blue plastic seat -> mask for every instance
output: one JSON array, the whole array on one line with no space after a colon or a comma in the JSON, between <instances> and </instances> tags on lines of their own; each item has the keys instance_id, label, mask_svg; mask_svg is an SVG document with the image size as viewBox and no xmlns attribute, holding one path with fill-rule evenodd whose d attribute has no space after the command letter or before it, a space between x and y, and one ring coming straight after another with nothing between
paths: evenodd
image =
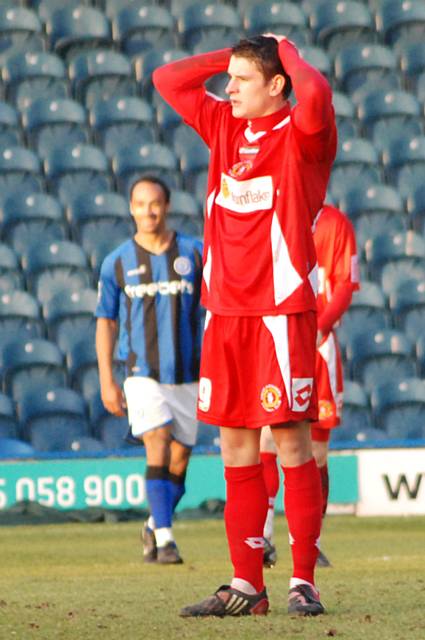
<instances>
[{"instance_id":1,"label":"blue plastic seat","mask_svg":"<svg viewBox=\"0 0 425 640\"><path fill-rule=\"evenodd\" d=\"M36 299L26 291L17 290L13 290L1 295L0 300L0 344L4 344L15 339L19 334L24 333L29 337L42 337L44 330L44 325L41 316L41 311L40 306Z\"/></svg>"},{"instance_id":2,"label":"blue plastic seat","mask_svg":"<svg viewBox=\"0 0 425 640\"><path fill-rule=\"evenodd\" d=\"M3 348L4 372L4 388L6 392L17 400L21 398L27 388L41 382L54 386L62 386L66 384L66 371L63 355L57 345L45 339L36 338L26 342L20 341L9 343Z\"/></svg>"},{"instance_id":3,"label":"blue plastic seat","mask_svg":"<svg viewBox=\"0 0 425 640\"><path fill-rule=\"evenodd\" d=\"M400 52L400 67L403 74L406 86L409 90L414 92L417 90L419 77L425 72L425 42L405 43Z\"/></svg>"},{"instance_id":4,"label":"blue plastic seat","mask_svg":"<svg viewBox=\"0 0 425 640\"><path fill-rule=\"evenodd\" d=\"M44 304L58 292L65 289L73 291L88 287L91 283L91 272L88 265L87 257L83 250L78 244L66 240L54 242L42 242L30 245L28 249L22 256L22 263L25 273L28 287L36 296L39 301Z\"/></svg>"},{"instance_id":5,"label":"blue plastic seat","mask_svg":"<svg viewBox=\"0 0 425 640\"><path fill-rule=\"evenodd\" d=\"M179 215L185 215L191 217L198 217L200 214L200 208L198 203L192 194L193 193L186 191L174 190L171 192L170 203L170 214Z\"/></svg>"},{"instance_id":6,"label":"blue plastic seat","mask_svg":"<svg viewBox=\"0 0 425 640\"><path fill-rule=\"evenodd\" d=\"M89 258L89 260L93 275L94 280L97 280L99 276L101 265L106 255L118 247L126 238L116 237L111 237L110 235L100 237L90 250L87 247L87 251Z\"/></svg>"},{"instance_id":7,"label":"blue plastic seat","mask_svg":"<svg viewBox=\"0 0 425 640\"><path fill-rule=\"evenodd\" d=\"M89 402L94 395L99 392L100 387L96 351L93 339L86 339L74 345L67 354L68 369L71 380L72 387L76 389L82 393L85 399ZM118 382L123 382L124 376L122 365L118 361L114 360L114 375Z\"/></svg>"},{"instance_id":8,"label":"blue plastic seat","mask_svg":"<svg viewBox=\"0 0 425 640\"><path fill-rule=\"evenodd\" d=\"M160 98L154 98L154 99L156 114L156 120L158 128L164 142L168 143L168 140L172 139L174 130L182 124L182 118L173 108Z\"/></svg>"},{"instance_id":9,"label":"blue plastic seat","mask_svg":"<svg viewBox=\"0 0 425 640\"><path fill-rule=\"evenodd\" d=\"M42 25L36 13L29 8L18 6L13 6L12 3L3 3L0 7L0 62L3 63L11 56L19 52L23 53L29 51L40 51L44 49L45 45L42 32Z\"/></svg>"},{"instance_id":10,"label":"blue plastic seat","mask_svg":"<svg viewBox=\"0 0 425 640\"><path fill-rule=\"evenodd\" d=\"M113 182L110 177L108 160L102 150L94 146L82 144L76 145L72 144L53 149L46 157L44 161L44 168L47 181L50 190L57 195L63 204L69 204L80 192L95 192L110 191Z\"/></svg>"},{"instance_id":11,"label":"blue plastic seat","mask_svg":"<svg viewBox=\"0 0 425 640\"><path fill-rule=\"evenodd\" d=\"M402 0L386 0L381 3L376 20L378 32L382 35L386 43L396 48L401 48L405 43L420 42L424 40L425 34L425 4L420 0L410 0L406 2Z\"/></svg>"},{"instance_id":12,"label":"blue plastic seat","mask_svg":"<svg viewBox=\"0 0 425 640\"><path fill-rule=\"evenodd\" d=\"M377 152L375 148L370 141L360 138L346 139L339 144L331 175L329 187L332 196L339 200L348 190L358 186L364 188L381 182L381 173L379 167L379 160Z\"/></svg>"},{"instance_id":13,"label":"blue plastic seat","mask_svg":"<svg viewBox=\"0 0 425 640\"><path fill-rule=\"evenodd\" d=\"M397 326L406 333L411 340L415 341L417 337L425 326L425 280L410 279L403 282L402 285L392 291L389 299L390 307L395 316Z\"/></svg>"},{"instance_id":14,"label":"blue plastic seat","mask_svg":"<svg viewBox=\"0 0 425 640\"><path fill-rule=\"evenodd\" d=\"M415 350L416 358L417 362L418 372L422 377L425 377L425 330L422 328L421 332L418 335L415 340Z\"/></svg>"},{"instance_id":15,"label":"blue plastic seat","mask_svg":"<svg viewBox=\"0 0 425 640\"><path fill-rule=\"evenodd\" d=\"M406 196L423 183L423 179L425 168L425 135L410 137L403 136L390 141L388 145L384 148L382 156L386 174L389 180L395 181L402 196Z\"/></svg>"},{"instance_id":16,"label":"blue plastic seat","mask_svg":"<svg viewBox=\"0 0 425 640\"><path fill-rule=\"evenodd\" d=\"M98 393L92 396L89 402L90 418L93 432L101 441L104 447L109 450L120 449L127 449L133 446L126 438L129 431L129 427L128 418L115 416L107 412Z\"/></svg>"},{"instance_id":17,"label":"blue plastic seat","mask_svg":"<svg viewBox=\"0 0 425 640\"><path fill-rule=\"evenodd\" d=\"M316 44L325 48L331 55L342 47L354 42L375 42L377 38L373 17L368 7L360 2L348 1L340 2L336 0L332 0L312 6L310 17L310 24Z\"/></svg>"},{"instance_id":18,"label":"blue plastic seat","mask_svg":"<svg viewBox=\"0 0 425 640\"><path fill-rule=\"evenodd\" d=\"M400 89L400 79L397 67L397 59L393 51L388 47L379 44L369 43L355 43L347 46L338 51L334 61L335 69L335 77L342 90L348 93L356 103L373 86L373 90L382 89Z\"/></svg>"},{"instance_id":19,"label":"blue plastic seat","mask_svg":"<svg viewBox=\"0 0 425 640\"><path fill-rule=\"evenodd\" d=\"M368 391L374 388L377 384L414 376L416 372L415 362L412 356L412 344L404 333L394 330L386 329L375 333L368 332L355 334L348 343L346 352L350 363L352 373L357 380L361 381Z\"/></svg>"},{"instance_id":20,"label":"blue plastic seat","mask_svg":"<svg viewBox=\"0 0 425 640\"><path fill-rule=\"evenodd\" d=\"M276 33L286 36L298 46L300 46L309 42L309 33L307 27L307 20L305 15L301 8L292 2L283 2L277 3L272 0L267 1L249 6L243 13L243 22L245 30L248 36L266 33Z\"/></svg>"},{"instance_id":21,"label":"blue plastic seat","mask_svg":"<svg viewBox=\"0 0 425 640\"><path fill-rule=\"evenodd\" d=\"M343 405L341 423L341 427L332 431L332 441L336 442L349 441L353 441L357 439L357 435L366 429L370 429L372 425L371 412L367 395L363 387L357 382L350 380L344 380Z\"/></svg>"},{"instance_id":22,"label":"blue plastic seat","mask_svg":"<svg viewBox=\"0 0 425 640\"><path fill-rule=\"evenodd\" d=\"M338 133L338 140L344 140L358 137L359 133L358 122L356 117L354 104L348 96L342 92L334 91L332 97Z\"/></svg>"},{"instance_id":23,"label":"blue plastic seat","mask_svg":"<svg viewBox=\"0 0 425 640\"><path fill-rule=\"evenodd\" d=\"M395 234L383 234L377 238L368 240L365 246L365 252L366 258L370 272L377 278L381 277L382 270L385 264L392 262L403 262L410 267L416 265L422 266L425 262L425 239L411 230Z\"/></svg>"},{"instance_id":24,"label":"blue plastic seat","mask_svg":"<svg viewBox=\"0 0 425 640\"><path fill-rule=\"evenodd\" d=\"M154 90L152 82L152 74L156 68L163 65L189 56L190 53L180 48L171 48L169 47L161 48L157 47L147 49L146 51L142 52L133 58L134 69L136 77L141 89L142 96L148 99L152 97Z\"/></svg>"},{"instance_id":25,"label":"blue plastic seat","mask_svg":"<svg viewBox=\"0 0 425 640\"><path fill-rule=\"evenodd\" d=\"M5 148L21 145L22 140L19 125L18 115L15 109L10 105L0 100L0 152Z\"/></svg>"},{"instance_id":26,"label":"blue plastic seat","mask_svg":"<svg viewBox=\"0 0 425 640\"><path fill-rule=\"evenodd\" d=\"M149 5L154 5L158 4L157 0L102 0L102 5L107 16L111 19L115 17L122 9L132 6Z\"/></svg>"},{"instance_id":27,"label":"blue plastic seat","mask_svg":"<svg viewBox=\"0 0 425 640\"><path fill-rule=\"evenodd\" d=\"M128 56L132 57L142 52L154 47L165 48L163 47L172 48L177 44L174 27L174 21L173 17L166 7L160 6L150 6L142 2L139 5L135 4L131 4L117 13L113 20L114 36L116 40L120 42L121 48Z\"/></svg>"},{"instance_id":28,"label":"blue plastic seat","mask_svg":"<svg viewBox=\"0 0 425 640\"><path fill-rule=\"evenodd\" d=\"M83 5L88 6L97 3L92 0L29 0L29 2L37 12L43 23L47 22L57 10L65 8L81 6Z\"/></svg>"},{"instance_id":29,"label":"blue plastic seat","mask_svg":"<svg viewBox=\"0 0 425 640\"><path fill-rule=\"evenodd\" d=\"M74 452L83 454L88 454L101 453L105 451L105 445L99 440L90 436L80 436L73 438L70 444L70 450Z\"/></svg>"},{"instance_id":30,"label":"blue plastic seat","mask_svg":"<svg viewBox=\"0 0 425 640\"><path fill-rule=\"evenodd\" d=\"M69 61L73 57L87 50L103 46L107 47L112 45L111 27L109 21L103 12L92 7L80 6L76 7L69 6L56 10L46 22L46 32L49 38L50 49Z\"/></svg>"},{"instance_id":31,"label":"blue plastic seat","mask_svg":"<svg viewBox=\"0 0 425 640\"><path fill-rule=\"evenodd\" d=\"M120 236L125 235L131 235L134 230L133 219L130 215L128 202L122 195L112 192L92 192L81 194L67 206L67 215L71 226L73 239L81 242L86 253L96 240L96 233L99 241L106 233L114 233Z\"/></svg>"},{"instance_id":32,"label":"blue plastic seat","mask_svg":"<svg viewBox=\"0 0 425 640\"><path fill-rule=\"evenodd\" d=\"M65 98L69 96L65 65L60 57L49 52L28 52L23 55L21 53L12 57L6 61L2 72L2 76L5 87L6 98L21 110L26 109L35 100L39 98L50 99Z\"/></svg>"},{"instance_id":33,"label":"blue plastic seat","mask_svg":"<svg viewBox=\"0 0 425 640\"><path fill-rule=\"evenodd\" d=\"M165 180L171 188L178 188L180 184L180 179L177 159L174 153L167 146L156 143L143 145L134 145L127 147L121 148L114 157L112 163L119 190L126 196L128 196L130 186L140 174L147 173L157 175Z\"/></svg>"},{"instance_id":34,"label":"blue plastic seat","mask_svg":"<svg viewBox=\"0 0 425 640\"><path fill-rule=\"evenodd\" d=\"M55 295L44 305L43 314L46 323L48 336L52 341L56 342L63 352L69 351L70 347L88 336L94 337L95 329L95 322L94 313L97 302L97 292L93 289L83 289L75 291L63 290Z\"/></svg>"},{"instance_id":35,"label":"blue plastic seat","mask_svg":"<svg viewBox=\"0 0 425 640\"><path fill-rule=\"evenodd\" d=\"M34 457L36 453L35 449L28 443L18 439L14 438L2 438L0 441L0 458L7 458L11 459L25 457Z\"/></svg>"},{"instance_id":36,"label":"blue plastic seat","mask_svg":"<svg viewBox=\"0 0 425 640\"><path fill-rule=\"evenodd\" d=\"M118 96L96 101L90 111L90 123L93 129L96 143L103 148L107 157L112 157L120 147L124 147L132 144L140 144L153 143L156 139L156 135L153 111L149 103L145 100L130 96L122 97Z\"/></svg>"},{"instance_id":37,"label":"blue plastic seat","mask_svg":"<svg viewBox=\"0 0 425 640\"><path fill-rule=\"evenodd\" d=\"M0 202L4 201L9 197L17 193L24 194L29 194L42 191L44 186L44 182L39 159L33 152L23 147L17 146L2 148L0 155Z\"/></svg>"},{"instance_id":38,"label":"blue plastic seat","mask_svg":"<svg viewBox=\"0 0 425 640\"><path fill-rule=\"evenodd\" d=\"M327 52L323 47L312 45L301 45L299 48L299 52L302 58L319 70L324 76L330 79L332 75L332 66L331 59Z\"/></svg>"},{"instance_id":39,"label":"blue plastic seat","mask_svg":"<svg viewBox=\"0 0 425 640\"><path fill-rule=\"evenodd\" d=\"M242 29L241 17L233 7L219 4L211 4L207 5L199 4L192 4L186 8L178 20L177 28L182 44L185 48L192 49L207 33L211 36L220 37L230 34L234 35L236 42Z\"/></svg>"},{"instance_id":40,"label":"blue plastic seat","mask_svg":"<svg viewBox=\"0 0 425 640\"><path fill-rule=\"evenodd\" d=\"M371 402L376 421L388 434L392 438L421 438L425 436L425 380L413 377L377 386L371 393Z\"/></svg>"},{"instance_id":41,"label":"blue plastic seat","mask_svg":"<svg viewBox=\"0 0 425 640\"><path fill-rule=\"evenodd\" d=\"M416 279L418 281L425 281L425 259L404 257L401 259L390 260L384 264L380 273L380 283L383 290L387 297L391 294L391 292L402 286L406 282L412 279Z\"/></svg>"},{"instance_id":42,"label":"blue plastic seat","mask_svg":"<svg viewBox=\"0 0 425 640\"><path fill-rule=\"evenodd\" d=\"M14 404L12 398L5 394L0 392L0 440L4 438L19 438L19 426Z\"/></svg>"},{"instance_id":43,"label":"blue plastic seat","mask_svg":"<svg viewBox=\"0 0 425 640\"><path fill-rule=\"evenodd\" d=\"M37 152L39 156L44 157L57 147L61 147L64 145L85 143L89 140L86 126L86 112L79 102L66 98L57 99L43 98L38 98L24 111L22 119L28 142Z\"/></svg>"},{"instance_id":44,"label":"blue plastic seat","mask_svg":"<svg viewBox=\"0 0 425 640\"><path fill-rule=\"evenodd\" d=\"M97 101L119 97L137 95L138 88L132 72L130 61L126 56L119 52L102 49L98 50L94 49L73 57L69 64L68 70L73 94L75 98L89 108Z\"/></svg>"},{"instance_id":45,"label":"blue plastic seat","mask_svg":"<svg viewBox=\"0 0 425 640\"><path fill-rule=\"evenodd\" d=\"M383 229L388 233L396 233L407 230L409 220L404 212L404 203L396 190L386 185L379 184L370 186L366 189L358 187L345 193L340 202L340 207L347 212L355 227L358 246L363 248L367 240L382 234Z\"/></svg>"},{"instance_id":46,"label":"blue plastic seat","mask_svg":"<svg viewBox=\"0 0 425 640\"><path fill-rule=\"evenodd\" d=\"M368 136L372 138L375 145L381 150L389 147L392 141L400 137L411 137L421 134L422 130L420 120L420 104L414 95L404 91L378 88L369 93L359 102L358 114L364 129Z\"/></svg>"},{"instance_id":47,"label":"blue plastic seat","mask_svg":"<svg viewBox=\"0 0 425 640\"><path fill-rule=\"evenodd\" d=\"M196 139L184 150L180 151L180 165L183 175L185 187L189 190L193 190L196 178L199 173L208 170L210 154L208 148L200 138Z\"/></svg>"},{"instance_id":48,"label":"blue plastic seat","mask_svg":"<svg viewBox=\"0 0 425 640\"><path fill-rule=\"evenodd\" d=\"M406 206L409 216L411 225L414 230L425 235L425 184L417 186L407 195Z\"/></svg>"},{"instance_id":49,"label":"blue plastic seat","mask_svg":"<svg viewBox=\"0 0 425 640\"><path fill-rule=\"evenodd\" d=\"M0 295L18 289L23 289L23 279L19 264L18 258L15 252L8 246L6 244L0 243Z\"/></svg>"},{"instance_id":50,"label":"blue plastic seat","mask_svg":"<svg viewBox=\"0 0 425 640\"><path fill-rule=\"evenodd\" d=\"M37 237L43 240L53 241L66 239L68 232L67 226L60 203L53 197L45 193L36 193L29 195L23 195L19 193L7 199L3 206L3 231L2 235L5 240L18 254L22 254L33 241Z\"/></svg>"}]
</instances>

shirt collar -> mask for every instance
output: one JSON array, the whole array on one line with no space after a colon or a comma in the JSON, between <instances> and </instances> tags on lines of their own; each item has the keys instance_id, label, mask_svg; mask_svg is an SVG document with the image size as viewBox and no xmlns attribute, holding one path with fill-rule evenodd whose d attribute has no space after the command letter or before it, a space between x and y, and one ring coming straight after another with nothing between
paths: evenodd
<instances>
[{"instance_id":1,"label":"shirt collar","mask_svg":"<svg viewBox=\"0 0 425 640\"><path fill-rule=\"evenodd\" d=\"M279 110L269 115L253 119L248 121L248 126L253 133L257 133L261 131L267 132L289 115L291 108L289 101L287 101L283 107Z\"/></svg>"}]
</instances>

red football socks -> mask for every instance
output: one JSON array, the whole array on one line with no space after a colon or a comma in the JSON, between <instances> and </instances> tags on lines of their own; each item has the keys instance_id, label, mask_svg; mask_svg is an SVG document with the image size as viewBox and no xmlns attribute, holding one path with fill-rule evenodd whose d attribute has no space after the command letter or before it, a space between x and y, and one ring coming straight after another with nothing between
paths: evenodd
<instances>
[{"instance_id":1,"label":"red football socks","mask_svg":"<svg viewBox=\"0 0 425 640\"><path fill-rule=\"evenodd\" d=\"M318 552L317 544L320 534L322 518L322 499L320 474L314 458L306 463L297 467L287 467L283 468L285 476L285 511L288 523L293 561L293 577L307 581L314 586L314 570Z\"/></svg>"},{"instance_id":2,"label":"red football socks","mask_svg":"<svg viewBox=\"0 0 425 640\"><path fill-rule=\"evenodd\" d=\"M241 467L225 467L225 477L227 485L227 494L224 515L227 536L231 559L234 569L234 577L242 579L248 582L259 592L264 589L263 576L263 527L267 512L267 494L263 476L262 464Z\"/></svg>"},{"instance_id":3,"label":"red football socks","mask_svg":"<svg viewBox=\"0 0 425 640\"><path fill-rule=\"evenodd\" d=\"M279 472L278 467L276 461L277 456L275 453L267 452L261 452L260 456L263 467L263 475L266 487L267 493L269 498L275 498L278 492L280 483Z\"/></svg>"}]
</instances>

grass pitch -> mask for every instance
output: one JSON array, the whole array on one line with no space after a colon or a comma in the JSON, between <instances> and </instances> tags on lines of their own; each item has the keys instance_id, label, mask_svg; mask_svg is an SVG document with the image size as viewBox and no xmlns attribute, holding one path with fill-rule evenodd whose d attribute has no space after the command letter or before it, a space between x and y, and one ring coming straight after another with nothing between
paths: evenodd
<instances>
[{"instance_id":1,"label":"grass pitch","mask_svg":"<svg viewBox=\"0 0 425 640\"><path fill-rule=\"evenodd\" d=\"M331 516L326 519L322 540L324 549L333 562L333 568L317 570L318 584L328 614L314 619L289 618L286 612L286 598L290 567L286 527L283 516L276 519L276 537L279 556L278 565L265 573L272 611L267 617L212 619L182 619L177 615L180 607L203 598L229 579L230 569L222 521L177 521L174 531L186 564L168 567L143 564L139 539L141 523L93 524L5 527L0 528L0 639L84 640L101 639L204 640L224 638L250 640L266 638L288 640L314 640L331 637L353 640L423 640L425 636L425 518L357 518L349 516Z\"/></svg>"}]
</instances>

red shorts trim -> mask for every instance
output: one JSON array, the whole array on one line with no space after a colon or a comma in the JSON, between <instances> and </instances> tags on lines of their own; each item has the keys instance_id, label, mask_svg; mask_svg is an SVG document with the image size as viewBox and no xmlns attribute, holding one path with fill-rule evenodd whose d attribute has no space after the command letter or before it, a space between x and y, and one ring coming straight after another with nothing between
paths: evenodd
<instances>
[{"instance_id":1,"label":"red shorts trim","mask_svg":"<svg viewBox=\"0 0 425 640\"><path fill-rule=\"evenodd\" d=\"M343 384L343 373L342 360L339 347L336 336L332 331L322 342L319 346L316 357L316 382L319 401L319 422L314 424L314 428L331 429L339 426L341 419Z\"/></svg>"},{"instance_id":2,"label":"red shorts trim","mask_svg":"<svg viewBox=\"0 0 425 640\"><path fill-rule=\"evenodd\" d=\"M317 397L314 383L316 326L316 312L310 311L298 314L258 317L230 317L207 314L202 350L197 417L202 421L220 426L235 427L259 428L267 424L277 424L307 420L317 420Z\"/></svg>"}]
</instances>

